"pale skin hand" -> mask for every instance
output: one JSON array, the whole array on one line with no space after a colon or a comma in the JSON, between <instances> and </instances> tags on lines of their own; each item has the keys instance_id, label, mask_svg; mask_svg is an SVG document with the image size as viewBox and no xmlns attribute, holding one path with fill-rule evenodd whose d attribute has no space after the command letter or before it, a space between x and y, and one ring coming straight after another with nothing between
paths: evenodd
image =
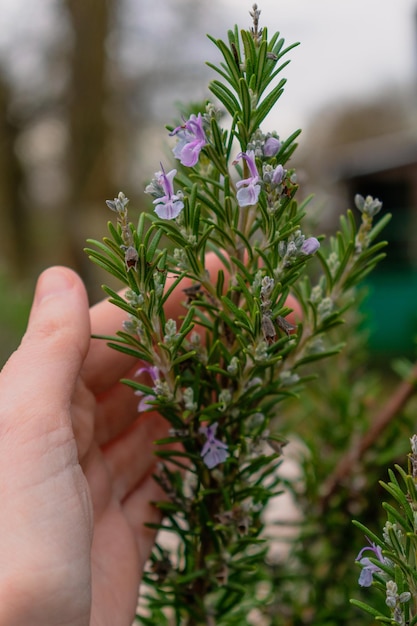
<instances>
[{"instance_id":1,"label":"pale skin hand","mask_svg":"<svg viewBox=\"0 0 417 626\"><path fill-rule=\"evenodd\" d=\"M152 477L156 461L152 443L167 434L167 423L156 413L137 414L138 399L129 388L118 382L121 377L132 377L139 366L133 360L109 348L102 340L90 340L90 334L114 334L121 326L126 314L108 303L102 303L89 311L86 293L80 278L68 268L52 268L40 276L26 334L19 348L8 361L0 375L0 626L130 626L134 617L142 569L152 547L154 535L143 523L158 520L158 513L150 503L163 497ZM184 294L177 290L166 316L176 317L185 311L178 305ZM214 256L207 262L215 277L218 263ZM295 308L297 304L293 299L286 304Z\"/></svg>"},{"instance_id":2,"label":"pale skin hand","mask_svg":"<svg viewBox=\"0 0 417 626\"><path fill-rule=\"evenodd\" d=\"M86 626L130 626L135 612L140 574L155 538L143 523L157 520L156 510L148 503L162 497L152 477L156 465L151 443L166 434L166 424L157 414L137 415L137 399L130 389L118 383L120 377L132 375L137 367L130 359L108 348L104 342L90 339L90 316L85 291L80 279L69 269L51 268L40 277L26 335L0 375L0 626L53 626L57 625ZM91 310L91 327L95 333L114 333L120 326L125 314L106 302Z\"/></svg>"}]
</instances>

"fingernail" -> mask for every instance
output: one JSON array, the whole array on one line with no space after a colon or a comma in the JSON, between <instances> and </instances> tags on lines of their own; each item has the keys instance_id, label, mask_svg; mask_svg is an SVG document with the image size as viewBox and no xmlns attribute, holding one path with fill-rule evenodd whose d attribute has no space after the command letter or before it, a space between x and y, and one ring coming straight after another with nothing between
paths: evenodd
<instances>
[{"instance_id":1,"label":"fingernail","mask_svg":"<svg viewBox=\"0 0 417 626\"><path fill-rule=\"evenodd\" d=\"M74 279L71 271L65 268L54 267L43 272L38 279L35 295L35 299L38 303L45 299L68 290L72 288L74 284Z\"/></svg>"}]
</instances>

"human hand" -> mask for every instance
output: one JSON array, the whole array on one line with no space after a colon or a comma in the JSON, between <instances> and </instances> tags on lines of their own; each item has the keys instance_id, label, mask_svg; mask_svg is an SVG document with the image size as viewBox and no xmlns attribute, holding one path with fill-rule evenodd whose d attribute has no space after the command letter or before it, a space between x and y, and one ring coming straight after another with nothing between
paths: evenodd
<instances>
[{"instance_id":1,"label":"human hand","mask_svg":"<svg viewBox=\"0 0 417 626\"><path fill-rule=\"evenodd\" d=\"M130 389L119 383L120 377L132 375L137 366L129 357L108 348L104 342L90 339L90 327L95 334L113 334L121 325L124 313L108 303L101 303L89 312L85 289L76 274L66 268L51 268L39 278L27 331L18 350L12 355L0 375L0 466L1 488L0 537L0 626L13 625L130 626L135 612L140 575L154 539L153 533L143 523L157 520L157 512L149 503L162 497L152 476L155 464L152 442L166 434L165 421L155 413L137 414L137 399Z\"/></svg>"}]
</instances>

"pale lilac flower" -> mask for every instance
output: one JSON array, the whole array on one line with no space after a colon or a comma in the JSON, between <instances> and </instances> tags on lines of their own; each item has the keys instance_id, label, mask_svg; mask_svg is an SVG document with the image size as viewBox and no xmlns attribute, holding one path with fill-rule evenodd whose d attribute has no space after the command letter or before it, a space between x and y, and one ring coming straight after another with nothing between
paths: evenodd
<instances>
[{"instance_id":1,"label":"pale lilac flower","mask_svg":"<svg viewBox=\"0 0 417 626\"><path fill-rule=\"evenodd\" d=\"M238 191L236 196L239 207L251 206L257 203L261 188L259 182L259 175L255 160L255 154L253 150L246 152L241 152L237 155L237 159L242 158L247 162L251 176L245 179L240 180L236 184Z\"/></svg>"},{"instance_id":2,"label":"pale lilac flower","mask_svg":"<svg viewBox=\"0 0 417 626\"><path fill-rule=\"evenodd\" d=\"M378 566L372 563L368 557L362 557L362 555L365 551L369 551L373 552L381 563L385 563L385 560L382 554L382 549L374 543L370 543L370 545L365 547L361 549L355 561L360 563L362 570L358 582L360 586L364 587L368 587L372 585L373 577L373 573L378 573L382 571Z\"/></svg>"},{"instance_id":3,"label":"pale lilac flower","mask_svg":"<svg viewBox=\"0 0 417 626\"><path fill-rule=\"evenodd\" d=\"M278 164L275 168L268 164L263 164L263 181L268 188L272 190L277 188L282 184L287 173L282 164Z\"/></svg>"},{"instance_id":4,"label":"pale lilac flower","mask_svg":"<svg viewBox=\"0 0 417 626\"><path fill-rule=\"evenodd\" d=\"M211 469L225 461L229 455L227 444L224 443L215 437L218 424L214 423L208 426L200 426L199 432L205 435L207 439L201 451L201 455L206 466Z\"/></svg>"},{"instance_id":5,"label":"pale lilac flower","mask_svg":"<svg viewBox=\"0 0 417 626\"><path fill-rule=\"evenodd\" d=\"M134 391L135 395L142 397L138 405L138 412L140 413L154 409L152 403L155 399L155 396L151 394L146 395L140 390ZM135 375L139 377L144 373L149 374L154 384L160 380L160 374L159 369L155 366L145 365L138 369Z\"/></svg>"},{"instance_id":6,"label":"pale lilac flower","mask_svg":"<svg viewBox=\"0 0 417 626\"><path fill-rule=\"evenodd\" d=\"M303 243L301 247L301 251L303 254L310 255L314 254L320 247L320 243L317 238L313 237L311 237L306 239Z\"/></svg>"},{"instance_id":7,"label":"pale lilac flower","mask_svg":"<svg viewBox=\"0 0 417 626\"><path fill-rule=\"evenodd\" d=\"M153 202L155 206L155 213L162 219L173 219L177 217L184 207L184 204L178 194L174 194L173 180L177 172L175 168L166 174L161 163L161 171L155 173L155 178L150 185L146 187L145 192L157 197Z\"/></svg>"},{"instance_id":8,"label":"pale lilac flower","mask_svg":"<svg viewBox=\"0 0 417 626\"><path fill-rule=\"evenodd\" d=\"M285 176L286 172L285 168L280 164L276 166L276 167L273 171L271 179L271 182L275 185L277 185L281 184Z\"/></svg>"},{"instance_id":9,"label":"pale lilac flower","mask_svg":"<svg viewBox=\"0 0 417 626\"><path fill-rule=\"evenodd\" d=\"M203 119L200 112L197 117L194 113L182 126L177 127L169 134L178 136L178 142L173 150L174 155L184 166L193 167L197 163L201 150L207 143L206 136L203 127Z\"/></svg>"},{"instance_id":10,"label":"pale lilac flower","mask_svg":"<svg viewBox=\"0 0 417 626\"><path fill-rule=\"evenodd\" d=\"M276 137L270 136L266 139L263 149L264 156L268 157L272 157L276 155L279 151L281 146L281 142Z\"/></svg>"}]
</instances>

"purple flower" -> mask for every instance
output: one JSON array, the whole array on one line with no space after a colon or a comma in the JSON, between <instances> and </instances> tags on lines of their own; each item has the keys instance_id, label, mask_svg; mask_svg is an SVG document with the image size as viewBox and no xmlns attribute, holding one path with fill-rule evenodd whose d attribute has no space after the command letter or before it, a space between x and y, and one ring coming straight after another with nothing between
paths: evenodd
<instances>
[{"instance_id":1,"label":"purple flower","mask_svg":"<svg viewBox=\"0 0 417 626\"><path fill-rule=\"evenodd\" d=\"M360 586L364 587L368 587L372 585L373 577L373 573L378 573L382 571L378 566L372 563L368 557L362 557L362 555L365 551L369 551L373 552L381 563L386 563L382 553L381 547L375 544L370 542L370 545L365 547L361 549L355 561L360 563L362 570L358 582Z\"/></svg>"},{"instance_id":2,"label":"purple flower","mask_svg":"<svg viewBox=\"0 0 417 626\"><path fill-rule=\"evenodd\" d=\"M201 455L206 466L211 469L225 461L229 455L227 444L215 438L215 436L218 424L214 423L208 426L201 426L198 431L205 435L207 439L201 451Z\"/></svg>"},{"instance_id":3,"label":"purple flower","mask_svg":"<svg viewBox=\"0 0 417 626\"><path fill-rule=\"evenodd\" d=\"M155 396L151 394L145 395L143 391L138 390L134 392L136 395L142 397L138 405L138 411L140 413L154 409L154 407L151 403L155 400ZM136 376L140 376L144 373L149 374L154 384L160 380L160 374L159 369L155 366L145 365L136 371Z\"/></svg>"},{"instance_id":4,"label":"purple flower","mask_svg":"<svg viewBox=\"0 0 417 626\"><path fill-rule=\"evenodd\" d=\"M242 158L247 162L251 176L245 179L240 180L236 184L238 191L236 196L239 207L251 206L257 203L261 188L259 182L259 175L255 161L255 154L253 150L246 152L241 152L237 155L237 159Z\"/></svg>"},{"instance_id":5,"label":"purple flower","mask_svg":"<svg viewBox=\"0 0 417 626\"><path fill-rule=\"evenodd\" d=\"M271 181L274 185L278 185L281 184L285 176L286 172L284 168L280 163L273 171L271 179Z\"/></svg>"},{"instance_id":6,"label":"purple flower","mask_svg":"<svg viewBox=\"0 0 417 626\"><path fill-rule=\"evenodd\" d=\"M315 253L320 247L320 244L317 238L313 237L311 237L306 239L303 243L301 247L301 252L307 255L311 255Z\"/></svg>"},{"instance_id":7,"label":"purple flower","mask_svg":"<svg viewBox=\"0 0 417 626\"><path fill-rule=\"evenodd\" d=\"M268 157L272 157L276 155L279 151L281 146L281 142L276 137L270 136L266 139L263 149L264 156Z\"/></svg>"},{"instance_id":8,"label":"purple flower","mask_svg":"<svg viewBox=\"0 0 417 626\"><path fill-rule=\"evenodd\" d=\"M192 167L197 163L201 150L207 143L206 135L203 129L203 119L200 112L198 115L192 114L189 119L181 126L176 127L169 135L178 135L178 142L173 151L175 157L185 166Z\"/></svg>"},{"instance_id":9,"label":"purple flower","mask_svg":"<svg viewBox=\"0 0 417 626\"><path fill-rule=\"evenodd\" d=\"M155 206L155 213L162 219L173 219L177 217L184 207L184 204L179 195L174 194L173 180L177 172L175 168L166 174L161 163L161 171L155 173L155 178L150 185L146 186L145 193L149 193L157 198L152 202Z\"/></svg>"}]
</instances>

